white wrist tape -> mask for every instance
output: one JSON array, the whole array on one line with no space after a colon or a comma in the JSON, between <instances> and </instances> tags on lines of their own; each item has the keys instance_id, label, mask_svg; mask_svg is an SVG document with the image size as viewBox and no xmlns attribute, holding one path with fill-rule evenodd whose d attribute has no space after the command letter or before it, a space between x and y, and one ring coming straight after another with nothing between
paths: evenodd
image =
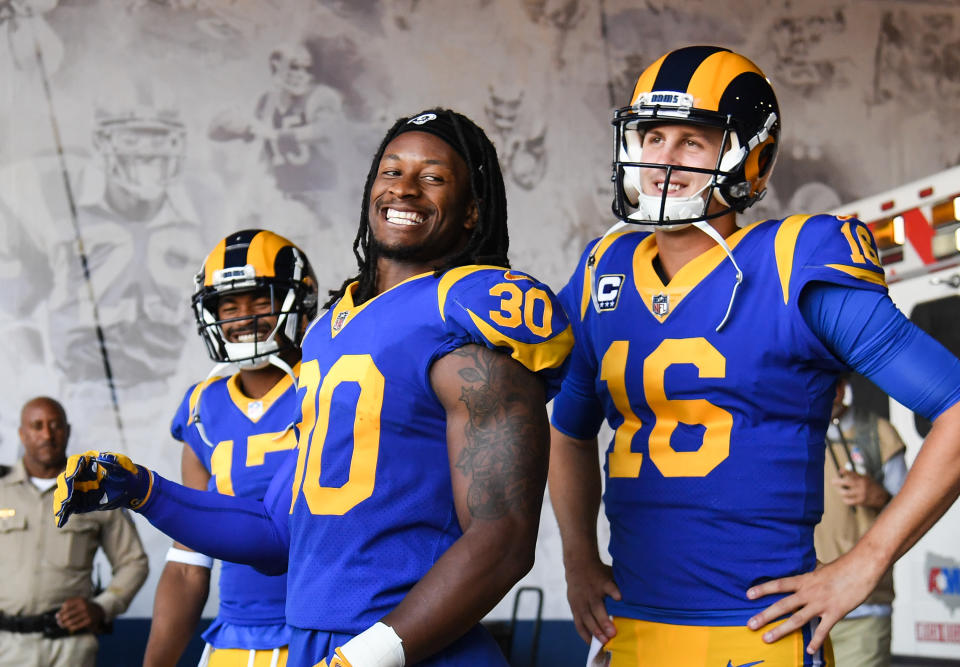
<instances>
[{"instance_id":1,"label":"white wrist tape","mask_svg":"<svg viewBox=\"0 0 960 667\"><path fill-rule=\"evenodd\" d=\"M379 622L351 639L340 648L341 653L350 663L352 667L405 667L405 658L402 646L402 641L393 628L381 622Z\"/></svg>"},{"instance_id":2,"label":"white wrist tape","mask_svg":"<svg viewBox=\"0 0 960 667\"><path fill-rule=\"evenodd\" d=\"M211 557L201 553L193 551L188 551L175 547L171 547L166 554L166 561L183 563L200 567L204 567L208 569L212 568L214 561Z\"/></svg>"}]
</instances>

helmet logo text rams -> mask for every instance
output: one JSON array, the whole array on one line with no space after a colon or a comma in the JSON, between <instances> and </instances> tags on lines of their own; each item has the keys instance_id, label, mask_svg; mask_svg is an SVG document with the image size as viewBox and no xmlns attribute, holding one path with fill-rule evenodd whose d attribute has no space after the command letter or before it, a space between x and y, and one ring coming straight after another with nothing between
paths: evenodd
<instances>
[{"instance_id":1,"label":"helmet logo text rams","mask_svg":"<svg viewBox=\"0 0 960 667\"><path fill-rule=\"evenodd\" d=\"M637 105L644 106L651 106L656 105L682 107L693 107L693 96L687 93L683 93L670 91L653 91L651 92L642 94L637 101Z\"/></svg>"}]
</instances>

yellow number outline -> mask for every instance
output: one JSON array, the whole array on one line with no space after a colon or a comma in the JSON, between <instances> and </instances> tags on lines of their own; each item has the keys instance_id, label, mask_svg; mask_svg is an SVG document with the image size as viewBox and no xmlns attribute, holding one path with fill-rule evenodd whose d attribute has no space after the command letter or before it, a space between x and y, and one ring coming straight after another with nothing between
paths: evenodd
<instances>
[{"instance_id":1,"label":"yellow number outline","mask_svg":"<svg viewBox=\"0 0 960 667\"><path fill-rule=\"evenodd\" d=\"M684 339L666 339L644 360L642 374L646 399L655 417L647 443L649 458L664 477L705 477L729 456L733 418L731 413L705 399L668 399L665 392L664 381L667 368L677 364L693 364L698 370L698 378L725 378L725 361L722 354L703 337ZM623 423L615 430L613 447L607 459L610 478L635 478L639 476L644 454L631 450L634 437L640 430L642 422L633 411L626 387L625 378L629 341L613 341L604 355L601 364L601 379L605 381L614 405L623 418ZM702 446L695 451L675 451L669 441L680 422L687 424L699 424L705 427Z\"/></svg>"},{"instance_id":2,"label":"yellow number outline","mask_svg":"<svg viewBox=\"0 0 960 667\"><path fill-rule=\"evenodd\" d=\"M865 264L870 263L877 267L882 267L881 261L876 251L873 246L873 240L866 228L860 225L855 225L856 237L851 230L851 223L846 221L840 229L851 250L851 262L859 264Z\"/></svg>"},{"instance_id":3,"label":"yellow number outline","mask_svg":"<svg viewBox=\"0 0 960 667\"><path fill-rule=\"evenodd\" d=\"M253 467L264 465L266 454L278 451L294 449L297 445L296 437L291 429L283 432L275 432L252 434L247 437L247 442L245 467ZM217 492L226 495L235 495L232 478L234 441L229 439L218 443L211 454L210 465L211 475L215 476Z\"/></svg>"},{"instance_id":4,"label":"yellow number outline","mask_svg":"<svg viewBox=\"0 0 960 667\"><path fill-rule=\"evenodd\" d=\"M321 378L318 361L312 360L301 365L299 386L306 389L302 402L301 432L297 465L294 476L290 512L292 513L301 492L312 515L342 515L371 496L374 490L380 443L380 420L385 388L385 379L370 355L343 355L331 367L325 377ZM335 390L341 383L356 383L360 389L353 425L353 447L347 481L340 487L321 486L322 456L328 432L331 401Z\"/></svg>"},{"instance_id":5,"label":"yellow number outline","mask_svg":"<svg viewBox=\"0 0 960 667\"><path fill-rule=\"evenodd\" d=\"M502 298L498 309L489 311L488 316L494 323L507 328L515 328L523 324L533 333L543 338L549 338L552 333L553 304L546 292L538 287L531 287L525 292L514 283L498 283L489 290L489 295ZM537 303L543 303L542 322L536 323L536 309Z\"/></svg>"}]
</instances>

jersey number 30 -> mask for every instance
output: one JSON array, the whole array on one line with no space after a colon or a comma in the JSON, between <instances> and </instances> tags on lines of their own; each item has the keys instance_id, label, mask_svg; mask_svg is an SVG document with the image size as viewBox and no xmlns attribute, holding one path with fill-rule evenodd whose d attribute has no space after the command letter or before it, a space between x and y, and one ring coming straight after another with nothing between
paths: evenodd
<instances>
[{"instance_id":1,"label":"jersey number 30","mask_svg":"<svg viewBox=\"0 0 960 667\"><path fill-rule=\"evenodd\" d=\"M643 361L643 386L647 401L656 419L649 436L648 451L651 460L664 477L704 477L729 456L731 431L733 421L731 413L703 399L667 399L664 388L664 379L667 368L675 364L693 364L697 369L701 378L725 378L725 358L704 338L666 339ZM610 477L638 477L645 454L630 450L633 440L643 423L633 412L626 388L625 375L629 341L613 341L604 355L601 366L601 379L605 381L614 404L623 418L623 423L616 429L613 448L608 461ZM680 422L687 424L699 424L704 427L703 444L695 451L676 451L671 445L671 437Z\"/></svg>"},{"instance_id":2,"label":"jersey number 30","mask_svg":"<svg viewBox=\"0 0 960 667\"><path fill-rule=\"evenodd\" d=\"M306 390L302 405L301 439L296 470L294 477L291 513L301 489L311 514L342 515L373 494L380 441L380 416L383 403L385 382L383 376L369 355L344 355L337 360L322 379L317 360L302 363L298 385ZM331 400L334 390L342 383L354 383L360 387L353 426L354 444L347 482L340 486L330 487L321 485L321 462L329 425Z\"/></svg>"}]
</instances>

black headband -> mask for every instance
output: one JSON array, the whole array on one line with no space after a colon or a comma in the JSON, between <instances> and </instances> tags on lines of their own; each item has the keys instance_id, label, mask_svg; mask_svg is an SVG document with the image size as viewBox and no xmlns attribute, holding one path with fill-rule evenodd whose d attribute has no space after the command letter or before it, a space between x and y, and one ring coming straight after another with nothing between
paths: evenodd
<instances>
[{"instance_id":1,"label":"black headband","mask_svg":"<svg viewBox=\"0 0 960 667\"><path fill-rule=\"evenodd\" d=\"M456 151L468 164L473 163L475 169L480 167L478 158L481 153L481 147L471 136L461 130L462 140L458 135L451 112L440 109L430 109L413 116L396 130L390 141L405 132L416 131L429 133L442 139ZM469 154L465 155L465 149Z\"/></svg>"}]
</instances>

